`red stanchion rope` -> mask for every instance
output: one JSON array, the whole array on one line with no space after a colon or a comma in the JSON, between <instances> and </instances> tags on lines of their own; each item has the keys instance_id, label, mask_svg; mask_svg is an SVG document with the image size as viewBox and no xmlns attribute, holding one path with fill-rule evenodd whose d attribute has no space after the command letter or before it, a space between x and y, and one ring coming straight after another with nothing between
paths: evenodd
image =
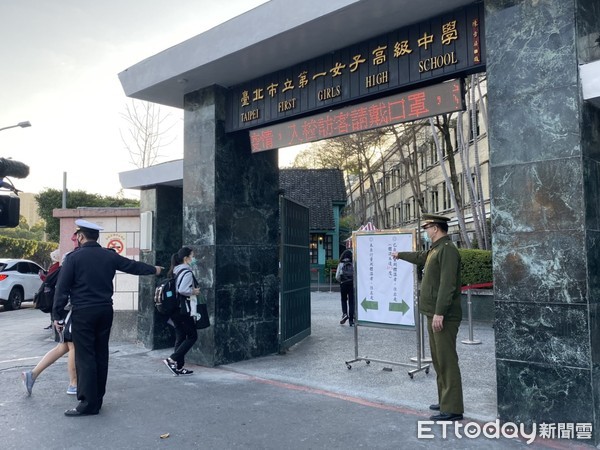
<instances>
[{"instance_id":1,"label":"red stanchion rope","mask_svg":"<svg viewBox=\"0 0 600 450\"><path fill-rule=\"evenodd\" d=\"M486 283L474 284L461 287L461 291L466 291L472 289L477 289L492 288L493 286L493 282L488 282Z\"/></svg>"}]
</instances>

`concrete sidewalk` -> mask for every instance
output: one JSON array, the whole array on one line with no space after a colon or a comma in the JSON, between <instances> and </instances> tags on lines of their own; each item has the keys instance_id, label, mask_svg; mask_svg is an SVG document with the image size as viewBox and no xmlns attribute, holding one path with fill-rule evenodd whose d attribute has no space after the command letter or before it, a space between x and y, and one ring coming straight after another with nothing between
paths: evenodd
<instances>
[{"instance_id":1,"label":"concrete sidewalk","mask_svg":"<svg viewBox=\"0 0 600 450\"><path fill-rule=\"evenodd\" d=\"M355 344L353 329L338 323L340 315L339 293L312 293L312 334L283 355L274 355L214 368L190 366L196 373L187 377L172 377L161 361L169 350L149 351L136 344L112 342L107 395L100 415L77 418L65 418L63 411L76 405L76 399L67 395L66 357L47 369L36 382L32 397L27 397L19 376L21 371L33 367L44 353L54 346L50 332L42 328L48 324L48 316L30 308L0 313L0 418L3 430L2 448L19 449L30 447L49 449L247 448L254 449L431 448L442 446L449 448L577 448L577 443L564 440L547 441L540 439L528 447L522 439L458 438L450 427L444 440L442 424L430 425L430 431L421 429L421 434L432 438L418 438L419 422L429 418L428 404L436 401L435 372L418 372L412 380L407 373L410 367L360 361L347 368L345 362L354 358ZM466 407L464 424L492 422L496 416L493 328L488 324L477 324L474 337L482 341L481 345L459 345ZM416 332L373 328L358 326L358 355L395 362L411 363L409 358L416 355ZM464 325L459 337L465 339L469 332Z\"/></svg>"}]
</instances>

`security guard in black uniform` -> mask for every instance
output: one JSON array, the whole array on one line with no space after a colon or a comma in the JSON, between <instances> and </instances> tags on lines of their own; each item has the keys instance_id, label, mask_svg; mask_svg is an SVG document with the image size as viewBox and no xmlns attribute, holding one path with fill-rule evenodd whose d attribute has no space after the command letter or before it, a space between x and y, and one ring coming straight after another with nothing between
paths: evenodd
<instances>
[{"instance_id":1,"label":"security guard in black uniform","mask_svg":"<svg viewBox=\"0 0 600 450\"><path fill-rule=\"evenodd\" d=\"M424 265L424 270L420 293L419 311L427 317L428 331L432 360L437 375L438 395L439 403L431 405L430 409L440 411L429 419L436 421L451 421L462 420L464 409L461 376L456 349L457 334L462 319L461 298L461 262L458 250L447 234L449 217L423 213L424 222L422 226L426 233L426 237L433 244L428 252L402 252L392 253L392 257L420 265Z\"/></svg>"},{"instance_id":2,"label":"security guard in black uniform","mask_svg":"<svg viewBox=\"0 0 600 450\"><path fill-rule=\"evenodd\" d=\"M75 348L75 361L77 373L77 397L79 401L78 407L65 411L65 416L78 416L99 414L106 388L109 354L109 340L113 317L112 299L113 291L113 278L117 270L136 275L159 275L162 268L158 266L153 266L120 256L115 251L101 247L97 242L102 227L85 220L79 219L75 222L78 228L76 232L79 249L66 257L57 283L53 308L53 317L59 318L55 321L55 326L60 328L66 315L65 307L70 299L72 311L72 337Z\"/></svg>"}]
</instances>

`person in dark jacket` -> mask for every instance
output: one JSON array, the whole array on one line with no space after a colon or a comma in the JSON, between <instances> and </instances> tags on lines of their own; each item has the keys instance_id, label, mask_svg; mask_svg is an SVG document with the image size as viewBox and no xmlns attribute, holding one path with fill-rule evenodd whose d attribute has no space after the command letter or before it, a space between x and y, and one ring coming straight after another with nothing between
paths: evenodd
<instances>
[{"instance_id":1,"label":"person in dark jacket","mask_svg":"<svg viewBox=\"0 0 600 450\"><path fill-rule=\"evenodd\" d=\"M336 272L336 279L340 284L342 315L340 322L342 324L349 320L349 326L354 326L355 303L354 294L353 261L353 252L349 249L345 249L342 254ZM349 269L352 269L351 274L343 269L346 264Z\"/></svg>"},{"instance_id":2,"label":"person in dark jacket","mask_svg":"<svg viewBox=\"0 0 600 450\"><path fill-rule=\"evenodd\" d=\"M69 300L71 304L72 338L76 350L75 361L77 376L77 407L65 411L65 416L97 415L101 409L107 381L109 353L109 340L113 317L112 297L113 293L113 279L117 270L136 275L159 275L162 268L125 258L110 249L102 248L97 242L102 227L85 220L79 219L75 222L78 228L76 232L79 249L66 258L61 269L56 287L53 314L56 329L62 330L67 312L65 308Z\"/></svg>"},{"instance_id":3,"label":"person in dark jacket","mask_svg":"<svg viewBox=\"0 0 600 450\"><path fill-rule=\"evenodd\" d=\"M424 270L419 299L419 311L426 316L432 361L437 375L438 399L440 403L429 406L433 410L440 410L439 414L434 415L429 418L435 421L443 420L448 421L463 420L464 407L461 376L456 349L456 338L462 318L461 299L461 262L459 252L447 234L449 218L431 214L424 214L422 227L425 231L426 237L432 244L430 250L425 252L402 252L392 253L392 257L404 260L417 265L424 265Z\"/></svg>"},{"instance_id":4,"label":"person in dark jacket","mask_svg":"<svg viewBox=\"0 0 600 450\"><path fill-rule=\"evenodd\" d=\"M190 298L197 296L200 292L197 282L192 272L192 268L196 263L192 249L188 247L182 247L178 252L172 255L171 264L168 274L169 277L176 276L176 288L179 295L179 308L169 317L175 329L176 338L173 352L168 359L163 360L164 363L174 375L190 375L194 372L184 367L186 354L191 348L197 340L198 336L193 316L196 312L191 305Z\"/></svg>"}]
</instances>

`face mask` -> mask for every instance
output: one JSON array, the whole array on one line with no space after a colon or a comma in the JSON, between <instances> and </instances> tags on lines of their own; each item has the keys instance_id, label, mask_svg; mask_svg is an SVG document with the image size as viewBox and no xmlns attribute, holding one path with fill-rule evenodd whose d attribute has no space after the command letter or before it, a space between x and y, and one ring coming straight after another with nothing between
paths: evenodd
<instances>
[{"instance_id":1,"label":"face mask","mask_svg":"<svg viewBox=\"0 0 600 450\"><path fill-rule=\"evenodd\" d=\"M190 265L193 266L197 266L198 262L196 258L192 258L190 262Z\"/></svg>"},{"instance_id":2,"label":"face mask","mask_svg":"<svg viewBox=\"0 0 600 450\"><path fill-rule=\"evenodd\" d=\"M423 231L421 236L422 240L422 242L427 243L431 243L431 240L429 236L426 231Z\"/></svg>"}]
</instances>

